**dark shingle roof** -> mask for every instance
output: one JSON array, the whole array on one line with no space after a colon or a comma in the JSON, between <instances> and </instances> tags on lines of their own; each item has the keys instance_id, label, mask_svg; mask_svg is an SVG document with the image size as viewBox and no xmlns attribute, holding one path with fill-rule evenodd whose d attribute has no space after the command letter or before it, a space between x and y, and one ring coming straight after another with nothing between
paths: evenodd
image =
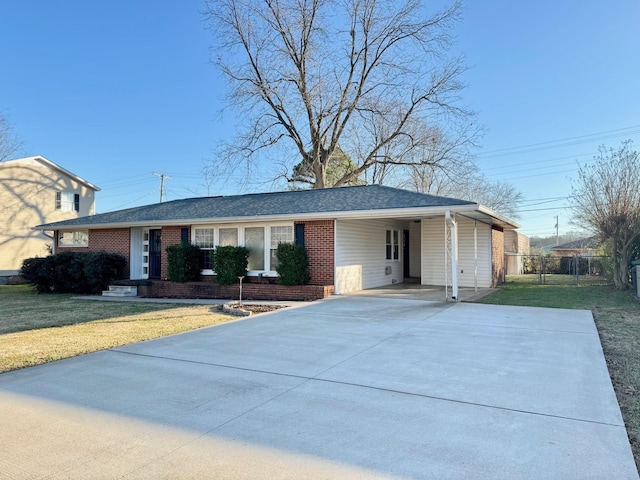
<instances>
[{"instance_id":1,"label":"dark shingle roof","mask_svg":"<svg viewBox=\"0 0 640 480\"><path fill-rule=\"evenodd\" d=\"M302 216L306 214L411 208L474 205L474 202L430 195L378 185L359 186L312 190L290 191L229 196L205 197L178 200L138 207L42 225L36 228L51 227L69 227L77 225L92 226L120 224L124 226L129 224L154 223L164 221L173 222L183 220L199 220L281 215Z\"/></svg>"}]
</instances>

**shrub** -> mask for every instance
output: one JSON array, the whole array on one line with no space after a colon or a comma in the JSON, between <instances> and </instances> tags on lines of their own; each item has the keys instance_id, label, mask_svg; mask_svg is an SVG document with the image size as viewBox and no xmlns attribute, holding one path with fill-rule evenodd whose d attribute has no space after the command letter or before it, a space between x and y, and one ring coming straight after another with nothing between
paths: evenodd
<instances>
[{"instance_id":1,"label":"shrub","mask_svg":"<svg viewBox=\"0 0 640 480\"><path fill-rule=\"evenodd\" d=\"M20 273L26 281L34 285L39 293L45 293L53 291L54 279L54 263L52 257L33 257L24 260L21 268Z\"/></svg>"},{"instance_id":2,"label":"shrub","mask_svg":"<svg viewBox=\"0 0 640 480\"><path fill-rule=\"evenodd\" d=\"M302 285L308 283L310 279L308 267L308 259L306 250L304 246L290 243L280 243L276 252L278 263L276 270L280 277L280 283L283 285Z\"/></svg>"},{"instance_id":3,"label":"shrub","mask_svg":"<svg viewBox=\"0 0 640 480\"><path fill-rule=\"evenodd\" d=\"M168 261L168 279L172 281L181 283L200 280L200 247L190 244L185 243L168 246L166 249Z\"/></svg>"},{"instance_id":4,"label":"shrub","mask_svg":"<svg viewBox=\"0 0 640 480\"><path fill-rule=\"evenodd\" d=\"M84 265L84 273L87 283L87 293L99 293L108 288L109 282L128 277L126 269L127 265L126 260L122 255L104 252L91 252L86 254Z\"/></svg>"},{"instance_id":5,"label":"shrub","mask_svg":"<svg viewBox=\"0 0 640 480\"><path fill-rule=\"evenodd\" d=\"M246 247L222 246L218 246L211 252L211 259L212 267L216 275L216 282L220 285L230 285L238 281L238 276L246 276L249 256L249 251Z\"/></svg>"},{"instance_id":6,"label":"shrub","mask_svg":"<svg viewBox=\"0 0 640 480\"><path fill-rule=\"evenodd\" d=\"M64 252L42 258L32 258L24 260L21 270L22 276L29 282L35 285L38 293L99 293L106 288L111 281L125 277L126 259L120 255L103 252Z\"/></svg>"}]
</instances>

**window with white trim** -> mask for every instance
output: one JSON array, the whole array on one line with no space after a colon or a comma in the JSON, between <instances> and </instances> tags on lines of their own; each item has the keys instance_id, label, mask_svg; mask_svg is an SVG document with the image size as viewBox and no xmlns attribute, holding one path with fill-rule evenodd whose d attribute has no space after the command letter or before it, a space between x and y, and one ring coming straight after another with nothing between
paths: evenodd
<instances>
[{"instance_id":1,"label":"window with white trim","mask_svg":"<svg viewBox=\"0 0 640 480\"><path fill-rule=\"evenodd\" d=\"M264 227L245 227L244 232L244 246L249 249L248 270L261 271L265 271L265 238Z\"/></svg>"},{"instance_id":2,"label":"window with white trim","mask_svg":"<svg viewBox=\"0 0 640 480\"><path fill-rule=\"evenodd\" d=\"M391 230L386 230L386 238L385 236L386 243L386 260L399 260L399 250L400 234L399 230Z\"/></svg>"},{"instance_id":3,"label":"window with white trim","mask_svg":"<svg viewBox=\"0 0 640 480\"><path fill-rule=\"evenodd\" d=\"M238 246L238 228L219 228L219 238L218 245L223 246Z\"/></svg>"},{"instance_id":4,"label":"window with white trim","mask_svg":"<svg viewBox=\"0 0 640 480\"><path fill-rule=\"evenodd\" d=\"M58 247L88 247L88 230L81 230L79 231L59 231L58 236Z\"/></svg>"},{"instance_id":5,"label":"window with white trim","mask_svg":"<svg viewBox=\"0 0 640 480\"><path fill-rule=\"evenodd\" d=\"M194 228L194 244L200 248L200 261L202 270L212 270L210 254L215 245L214 232L214 228Z\"/></svg>"},{"instance_id":6,"label":"window with white trim","mask_svg":"<svg viewBox=\"0 0 640 480\"><path fill-rule=\"evenodd\" d=\"M293 226L289 225L290 226L271 226L270 231L271 235L270 242L270 270L275 271L278 264L277 253L278 245L282 243L293 243L294 239Z\"/></svg>"},{"instance_id":7,"label":"window with white trim","mask_svg":"<svg viewBox=\"0 0 640 480\"><path fill-rule=\"evenodd\" d=\"M56 192L56 204L55 206L56 210L59 210L67 212L79 212L80 196L79 194L72 192L62 191L64 192Z\"/></svg>"},{"instance_id":8,"label":"window with white trim","mask_svg":"<svg viewBox=\"0 0 640 480\"><path fill-rule=\"evenodd\" d=\"M193 227L192 232L193 243L201 248L201 263L202 273L206 275L214 274L210 260L210 252L217 246L244 246L249 249L248 270L251 275L266 274L274 275L277 262L276 254L278 244L285 242L294 242L294 228L292 224L240 224L225 226L206 225Z\"/></svg>"}]
</instances>

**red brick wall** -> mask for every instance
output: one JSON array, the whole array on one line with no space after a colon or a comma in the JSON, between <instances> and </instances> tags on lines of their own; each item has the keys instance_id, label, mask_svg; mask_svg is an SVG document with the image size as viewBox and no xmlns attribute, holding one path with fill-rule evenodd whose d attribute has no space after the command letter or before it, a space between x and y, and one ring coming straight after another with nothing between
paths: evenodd
<instances>
[{"instance_id":1,"label":"red brick wall","mask_svg":"<svg viewBox=\"0 0 640 480\"><path fill-rule=\"evenodd\" d=\"M155 280L146 282L138 287L139 296L157 298L209 298L234 300L239 298L239 285L221 286L210 281L179 283ZM250 284L243 284L242 298L246 300L291 300L310 301L324 298L333 294L334 285L326 286L314 285L286 286L275 284Z\"/></svg>"},{"instance_id":2,"label":"red brick wall","mask_svg":"<svg viewBox=\"0 0 640 480\"><path fill-rule=\"evenodd\" d=\"M309 262L310 284L317 285L334 285L335 257L335 250L334 220L315 221L296 222L294 223L305 223L305 247L307 251Z\"/></svg>"},{"instance_id":3,"label":"red brick wall","mask_svg":"<svg viewBox=\"0 0 640 480\"><path fill-rule=\"evenodd\" d=\"M88 247L62 247L58 246L58 232L55 232L56 244L56 252L59 253L66 251L86 252L89 251L95 252L102 251L110 253L114 253L122 255L127 261L126 272L129 268L130 252L130 228L115 228L111 229L89 229L89 242Z\"/></svg>"},{"instance_id":4,"label":"red brick wall","mask_svg":"<svg viewBox=\"0 0 640 480\"><path fill-rule=\"evenodd\" d=\"M166 226L162 227L161 240L161 279L166 279L168 275L168 258L166 252L166 248L171 245L180 244L181 242L181 232L182 228L187 228L190 236L190 228L187 226Z\"/></svg>"},{"instance_id":5,"label":"red brick wall","mask_svg":"<svg viewBox=\"0 0 640 480\"><path fill-rule=\"evenodd\" d=\"M492 286L496 286L505 282L504 267L504 233L502 229L492 225L491 235L492 263Z\"/></svg>"}]
</instances>

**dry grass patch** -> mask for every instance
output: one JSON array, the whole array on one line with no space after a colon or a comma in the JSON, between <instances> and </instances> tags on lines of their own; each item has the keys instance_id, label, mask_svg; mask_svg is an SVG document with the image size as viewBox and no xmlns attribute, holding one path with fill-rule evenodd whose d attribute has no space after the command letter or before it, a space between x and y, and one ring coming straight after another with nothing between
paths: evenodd
<instances>
[{"instance_id":1,"label":"dry grass patch","mask_svg":"<svg viewBox=\"0 0 640 480\"><path fill-rule=\"evenodd\" d=\"M27 288L9 289L0 287L0 373L70 357L182 332L233 320L237 317L222 314L210 306L184 306L74 300L65 295L37 295Z\"/></svg>"}]
</instances>

